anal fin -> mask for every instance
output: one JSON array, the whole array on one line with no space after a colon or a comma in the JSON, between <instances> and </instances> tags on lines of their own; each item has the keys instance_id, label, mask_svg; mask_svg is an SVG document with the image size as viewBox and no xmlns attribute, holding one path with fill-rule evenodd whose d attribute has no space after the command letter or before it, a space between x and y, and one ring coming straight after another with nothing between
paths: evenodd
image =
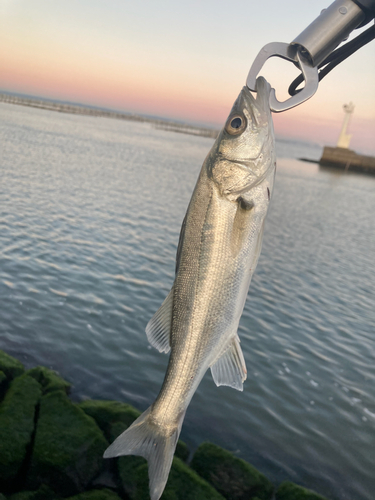
<instances>
[{"instance_id":1,"label":"anal fin","mask_svg":"<svg viewBox=\"0 0 375 500\"><path fill-rule=\"evenodd\" d=\"M172 317L174 286L171 290L161 306L148 323L146 327L146 331L147 337L151 345L156 348L160 352L168 353L170 349L170 341Z\"/></svg>"},{"instance_id":2,"label":"anal fin","mask_svg":"<svg viewBox=\"0 0 375 500\"><path fill-rule=\"evenodd\" d=\"M240 341L237 334L230 343L227 348L211 367L211 371L214 381L217 386L223 385L228 386L241 391L243 390L243 383L247 377L247 372L244 357L240 345Z\"/></svg>"}]
</instances>

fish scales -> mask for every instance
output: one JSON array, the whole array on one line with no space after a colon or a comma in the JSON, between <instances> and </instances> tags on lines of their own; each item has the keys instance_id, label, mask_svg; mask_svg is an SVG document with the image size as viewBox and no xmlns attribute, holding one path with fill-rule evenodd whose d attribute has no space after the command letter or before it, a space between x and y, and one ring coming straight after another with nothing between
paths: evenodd
<instances>
[{"instance_id":1,"label":"fish scales","mask_svg":"<svg viewBox=\"0 0 375 500\"><path fill-rule=\"evenodd\" d=\"M243 88L234 105L225 126L216 140L203 165L182 225L176 260L176 277L170 293L146 327L146 333L151 344L162 352L171 352L163 385L154 403L122 434L107 449L104 456L109 457L132 454L144 456L148 461L151 500L159 500L165 487L186 410L205 373L209 367L216 385L227 385L241 391L246 377L246 368L237 332L251 279L260 254L265 219L272 191L276 166L273 128L269 104L270 85L261 77L257 79L257 95L256 100L247 88Z\"/></svg>"}]
</instances>

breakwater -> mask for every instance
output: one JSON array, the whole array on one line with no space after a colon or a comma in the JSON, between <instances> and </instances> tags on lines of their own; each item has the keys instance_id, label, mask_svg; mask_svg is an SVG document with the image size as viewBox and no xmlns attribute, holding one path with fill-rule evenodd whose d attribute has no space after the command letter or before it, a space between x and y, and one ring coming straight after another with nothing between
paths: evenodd
<instances>
[{"instance_id":1,"label":"breakwater","mask_svg":"<svg viewBox=\"0 0 375 500\"><path fill-rule=\"evenodd\" d=\"M347 171L353 171L362 172L370 174L375 174L375 157L362 155L358 154L352 150L345 148L325 146L319 164L323 166L335 167Z\"/></svg>"},{"instance_id":2,"label":"breakwater","mask_svg":"<svg viewBox=\"0 0 375 500\"><path fill-rule=\"evenodd\" d=\"M147 122L159 129L177 132L187 134L206 137L216 138L218 134L218 130L207 127L200 127L189 124L160 119L153 118L131 113L126 113L75 104L70 104L45 100L35 98L19 96L8 94L0 93L0 102L32 107L36 108L65 113L84 115L109 118L113 119L128 120L140 122Z\"/></svg>"},{"instance_id":3,"label":"breakwater","mask_svg":"<svg viewBox=\"0 0 375 500\"><path fill-rule=\"evenodd\" d=\"M140 412L128 404L115 401L85 400L80 403L73 403L69 397L70 384L53 371L39 366L26 371L23 365L16 359L0 350L0 500L56 500L63 497L72 500L148 500L148 468L144 458L136 456L121 457L117 459L103 460L103 453L107 446L139 416ZM190 453L186 445L179 440L163 498L173 498L177 500L240 500L244 498L252 500L327 500L322 496L288 481L283 482L276 491L271 482L260 472L248 463L222 448L210 443L201 444L189 462Z\"/></svg>"}]
</instances>

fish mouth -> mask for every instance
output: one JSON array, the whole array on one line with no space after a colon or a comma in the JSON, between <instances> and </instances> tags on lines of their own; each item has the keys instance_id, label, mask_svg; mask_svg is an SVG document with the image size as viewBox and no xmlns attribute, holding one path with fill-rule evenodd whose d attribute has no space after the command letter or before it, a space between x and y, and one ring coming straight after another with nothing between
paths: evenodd
<instances>
[{"instance_id":1,"label":"fish mouth","mask_svg":"<svg viewBox=\"0 0 375 500\"><path fill-rule=\"evenodd\" d=\"M243 86L241 93L245 107L248 113L250 113L251 117L257 125L266 122L270 120L271 111L269 101L270 97L271 87L269 83L262 77L258 77L256 81L256 98L247 86ZM258 113L254 112L256 109Z\"/></svg>"}]
</instances>

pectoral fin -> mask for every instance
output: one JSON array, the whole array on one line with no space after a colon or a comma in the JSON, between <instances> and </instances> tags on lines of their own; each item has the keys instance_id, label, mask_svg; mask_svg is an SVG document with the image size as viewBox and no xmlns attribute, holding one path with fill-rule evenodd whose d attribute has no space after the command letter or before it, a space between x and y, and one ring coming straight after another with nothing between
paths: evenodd
<instances>
[{"instance_id":1,"label":"pectoral fin","mask_svg":"<svg viewBox=\"0 0 375 500\"><path fill-rule=\"evenodd\" d=\"M244 357L240 345L239 346L240 341L238 335L236 335L222 355L217 360L211 367L211 372L216 386L225 385L241 391L243 390L243 383L247 377L247 372Z\"/></svg>"},{"instance_id":2,"label":"pectoral fin","mask_svg":"<svg viewBox=\"0 0 375 500\"><path fill-rule=\"evenodd\" d=\"M234 218L233 223L231 238L231 248L234 258L242 248L245 240L248 240L249 236L248 228L253 214L254 203L250 201L245 200L245 198L240 196L236 201L237 205L237 209L236 214Z\"/></svg>"},{"instance_id":3,"label":"pectoral fin","mask_svg":"<svg viewBox=\"0 0 375 500\"><path fill-rule=\"evenodd\" d=\"M151 345L156 348L160 352L168 353L170 349L170 341L172 317L174 285L171 290L161 306L148 323L146 327L146 331L147 337Z\"/></svg>"}]
</instances>

